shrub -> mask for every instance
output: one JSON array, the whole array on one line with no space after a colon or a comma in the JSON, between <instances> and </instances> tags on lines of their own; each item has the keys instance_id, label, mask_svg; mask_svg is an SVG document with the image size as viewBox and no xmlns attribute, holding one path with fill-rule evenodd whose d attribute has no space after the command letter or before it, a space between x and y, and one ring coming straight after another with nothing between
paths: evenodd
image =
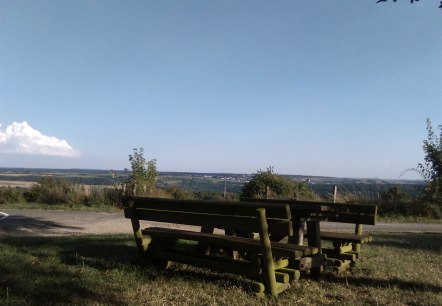
<instances>
[{"instance_id":1,"label":"shrub","mask_svg":"<svg viewBox=\"0 0 442 306\"><path fill-rule=\"evenodd\" d=\"M414 204L411 213L412 215L433 219L442 219L442 209L440 204L434 202L422 201L424 202L419 202Z\"/></svg>"},{"instance_id":2,"label":"shrub","mask_svg":"<svg viewBox=\"0 0 442 306\"><path fill-rule=\"evenodd\" d=\"M17 188L12 188L10 186L6 187L0 187L0 204L12 204L19 203L24 201L23 192L21 189Z\"/></svg>"},{"instance_id":3,"label":"shrub","mask_svg":"<svg viewBox=\"0 0 442 306\"><path fill-rule=\"evenodd\" d=\"M78 204L85 203L86 197L85 187L82 185L73 184L63 179L56 179L51 177L47 177L39 180L37 184L32 186L29 192L26 192L24 195L28 202L37 202L49 204Z\"/></svg>"},{"instance_id":4,"label":"shrub","mask_svg":"<svg viewBox=\"0 0 442 306\"><path fill-rule=\"evenodd\" d=\"M165 194L158 191L156 186L156 182L158 177L158 173L156 165L156 160L154 159L147 161L144 156L144 149L142 148L139 149L135 148L133 150L133 155L129 155L129 160L131 164L132 171L129 175L125 182L125 192L127 195L146 196L160 196Z\"/></svg>"},{"instance_id":5,"label":"shrub","mask_svg":"<svg viewBox=\"0 0 442 306\"><path fill-rule=\"evenodd\" d=\"M284 199L295 198L299 200L314 200L319 198L308 186L305 182L296 182L280 175L274 173L272 167L268 167L266 171L259 170L250 181L246 183L241 190L241 197L262 198Z\"/></svg>"},{"instance_id":6,"label":"shrub","mask_svg":"<svg viewBox=\"0 0 442 306\"><path fill-rule=\"evenodd\" d=\"M425 154L424 163L418 163L416 168L405 170L408 171L414 171L420 174L424 179L426 183L423 193L422 200L424 202L432 205L425 205L429 207L434 207L438 206L438 210L429 209L434 212L442 210L442 125L438 125L438 134L436 135L433 129L432 124L430 119L427 119L427 139L423 141L423 149Z\"/></svg>"},{"instance_id":7,"label":"shrub","mask_svg":"<svg viewBox=\"0 0 442 306\"><path fill-rule=\"evenodd\" d=\"M401 191L399 187L391 187L386 191L382 194L378 204L379 212L381 214L396 214L407 215L411 214L413 203L409 197Z\"/></svg>"},{"instance_id":8,"label":"shrub","mask_svg":"<svg viewBox=\"0 0 442 306\"><path fill-rule=\"evenodd\" d=\"M121 199L122 195L121 190L114 188L103 188L97 187L99 188L92 188L89 193L84 200L84 204L90 206L101 206L103 205L108 206L121 207Z\"/></svg>"},{"instance_id":9,"label":"shrub","mask_svg":"<svg viewBox=\"0 0 442 306\"><path fill-rule=\"evenodd\" d=\"M194 199L194 193L193 193L182 188L177 186L171 186L166 189L166 193L175 199Z\"/></svg>"}]
</instances>

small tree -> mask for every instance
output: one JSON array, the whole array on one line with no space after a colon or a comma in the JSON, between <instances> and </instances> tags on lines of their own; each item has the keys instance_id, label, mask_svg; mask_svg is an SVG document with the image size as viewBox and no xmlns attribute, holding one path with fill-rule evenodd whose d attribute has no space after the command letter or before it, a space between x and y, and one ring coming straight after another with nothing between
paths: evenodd
<instances>
[{"instance_id":1,"label":"small tree","mask_svg":"<svg viewBox=\"0 0 442 306\"><path fill-rule=\"evenodd\" d=\"M380 213L388 213L401 214L406 215L410 213L410 206L411 200L406 194L401 191L400 187L396 186L390 188L382 193L379 205L379 209Z\"/></svg>"},{"instance_id":2,"label":"small tree","mask_svg":"<svg viewBox=\"0 0 442 306\"><path fill-rule=\"evenodd\" d=\"M310 200L317 199L317 195L303 182L296 182L285 177L274 173L273 167L268 167L266 171L259 170L253 177L253 178L242 187L241 192L241 197L262 198L285 199L295 198L302 200Z\"/></svg>"},{"instance_id":3,"label":"small tree","mask_svg":"<svg viewBox=\"0 0 442 306\"><path fill-rule=\"evenodd\" d=\"M426 181L426 186L424 191L427 200L434 201L442 204L442 126L438 125L439 135L435 135L430 119L427 119L427 139L423 141L423 149L425 154L424 163L419 163L415 169Z\"/></svg>"},{"instance_id":4,"label":"small tree","mask_svg":"<svg viewBox=\"0 0 442 306\"><path fill-rule=\"evenodd\" d=\"M131 164L132 171L129 175L125 182L127 195L146 196L153 196L156 192L156 183L158 176L158 172L156 166L156 160L154 159L147 161L144 156L144 149L142 148L139 149L135 148L133 150L133 155L129 155L129 160Z\"/></svg>"}]
</instances>

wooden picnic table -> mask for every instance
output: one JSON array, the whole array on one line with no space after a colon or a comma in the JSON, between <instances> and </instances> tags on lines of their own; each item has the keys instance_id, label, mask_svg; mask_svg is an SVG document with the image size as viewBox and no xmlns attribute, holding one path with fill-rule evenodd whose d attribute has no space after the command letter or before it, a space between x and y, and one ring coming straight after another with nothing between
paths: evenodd
<instances>
[{"instance_id":1,"label":"wooden picnic table","mask_svg":"<svg viewBox=\"0 0 442 306\"><path fill-rule=\"evenodd\" d=\"M303 221L307 223L307 235L308 246L318 248L320 254L325 253L328 258L328 264L334 266L338 271L342 271L355 264L361 255L361 245L372 240L372 236L363 234L362 229L362 224L375 225L377 220L377 206L370 204L357 204L317 202L292 200L260 199L241 198L241 201L247 202L252 201L260 203L289 204L292 214L292 219L294 226L294 234L293 239L295 243L302 245L304 233ZM355 224L355 233L329 232L321 231L320 226L320 221L324 221ZM323 240L328 241L332 241L334 247L323 250L322 245Z\"/></svg>"},{"instance_id":2,"label":"wooden picnic table","mask_svg":"<svg viewBox=\"0 0 442 306\"><path fill-rule=\"evenodd\" d=\"M290 206L287 204L184 200L132 197L126 197L123 201L125 217L131 219L135 239L140 254L151 261L168 265L172 262L178 262L219 271L239 274L257 281L257 294L262 296L265 292L273 296L277 295L290 287L290 282L298 279L301 271L307 270L314 265L324 265L324 255L318 253L318 249L313 247L283 243L277 240L283 237L289 237L293 235L293 230ZM140 220L144 220L200 226L202 232L194 232L167 227L141 229ZM229 235L220 235L213 232L214 228L223 229ZM197 243L189 245L182 245L182 240ZM251 233L259 233L259 239L255 239Z\"/></svg>"}]
</instances>

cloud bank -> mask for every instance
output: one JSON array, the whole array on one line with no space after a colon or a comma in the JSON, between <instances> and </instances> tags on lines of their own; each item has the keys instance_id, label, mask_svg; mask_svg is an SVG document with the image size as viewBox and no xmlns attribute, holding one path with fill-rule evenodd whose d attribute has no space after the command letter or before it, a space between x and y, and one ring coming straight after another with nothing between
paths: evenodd
<instances>
[{"instance_id":1,"label":"cloud bank","mask_svg":"<svg viewBox=\"0 0 442 306\"><path fill-rule=\"evenodd\" d=\"M0 153L28 154L53 156L76 157L80 155L80 153L72 148L67 142L66 140L61 140L55 137L44 135L30 126L26 121L20 123L14 122L11 125L7 126L5 130L0 129Z\"/></svg>"}]
</instances>

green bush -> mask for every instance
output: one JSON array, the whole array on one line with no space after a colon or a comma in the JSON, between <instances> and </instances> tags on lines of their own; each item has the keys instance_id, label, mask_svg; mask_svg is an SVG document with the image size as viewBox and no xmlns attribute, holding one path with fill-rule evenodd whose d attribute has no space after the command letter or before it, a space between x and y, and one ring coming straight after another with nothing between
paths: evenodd
<instances>
[{"instance_id":1,"label":"green bush","mask_svg":"<svg viewBox=\"0 0 442 306\"><path fill-rule=\"evenodd\" d=\"M436 135L432 125L431 120L427 118L427 139L423 141L423 149L425 154L424 163L418 163L417 167L406 171L414 171L420 174L424 179L426 183L421 199L421 205L417 205L418 213L425 213L423 214L431 213L438 215L442 210L442 125L437 126L438 131Z\"/></svg>"},{"instance_id":2,"label":"green bush","mask_svg":"<svg viewBox=\"0 0 442 306\"><path fill-rule=\"evenodd\" d=\"M401 191L399 187L391 187L381 195L378 205L378 209L380 214L393 214L406 215L410 215L413 209L413 203L409 197Z\"/></svg>"},{"instance_id":3,"label":"green bush","mask_svg":"<svg viewBox=\"0 0 442 306\"><path fill-rule=\"evenodd\" d=\"M84 204L88 206L111 206L120 207L121 205L122 191L115 188L92 188L89 193L84 199Z\"/></svg>"},{"instance_id":4,"label":"green bush","mask_svg":"<svg viewBox=\"0 0 442 306\"><path fill-rule=\"evenodd\" d=\"M220 200L233 201L239 201L239 195L235 193L227 192L224 198L224 193L219 192L215 191L190 191L178 186L171 186L166 189L166 194L171 197L175 199L179 199L202 200L215 200L222 201Z\"/></svg>"},{"instance_id":5,"label":"green bush","mask_svg":"<svg viewBox=\"0 0 442 306\"><path fill-rule=\"evenodd\" d=\"M23 192L21 189L17 188L13 188L8 186L9 187L0 187L0 204L12 204L24 202Z\"/></svg>"},{"instance_id":6,"label":"green bush","mask_svg":"<svg viewBox=\"0 0 442 306\"><path fill-rule=\"evenodd\" d=\"M28 202L38 202L48 204L82 204L86 202L86 197L85 186L81 185L73 184L63 179L56 179L51 177L47 177L39 180L37 184L32 186L30 190L24 194L25 197Z\"/></svg>"},{"instance_id":7,"label":"green bush","mask_svg":"<svg viewBox=\"0 0 442 306\"><path fill-rule=\"evenodd\" d=\"M297 182L280 175L274 173L272 167L268 167L266 171L259 170L250 181L246 183L241 190L241 197L260 198L286 199L293 198L300 200L317 200L320 198L309 187L305 182Z\"/></svg>"},{"instance_id":8,"label":"green bush","mask_svg":"<svg viewBox=\"0 0 442 306\"><path fill-rule=\"evenodd\" d=\"M194 194L190 191L189 191L177 186L171 186L166 189L166 193L175 199L194 199Z\"/></svg>"},{"instance_id":9,"label":"green bush","mask_svg":"<svg viewBox=\"0 0 442 306\"><path fill-rule=\"evenodd\" d=\"M414 204L412 210L410 214L416 216L418 216L433 219L442 219L442 208L440 204L432 202L422 201L424 202L419 202Z\"/></svg>"}]
</instances>

